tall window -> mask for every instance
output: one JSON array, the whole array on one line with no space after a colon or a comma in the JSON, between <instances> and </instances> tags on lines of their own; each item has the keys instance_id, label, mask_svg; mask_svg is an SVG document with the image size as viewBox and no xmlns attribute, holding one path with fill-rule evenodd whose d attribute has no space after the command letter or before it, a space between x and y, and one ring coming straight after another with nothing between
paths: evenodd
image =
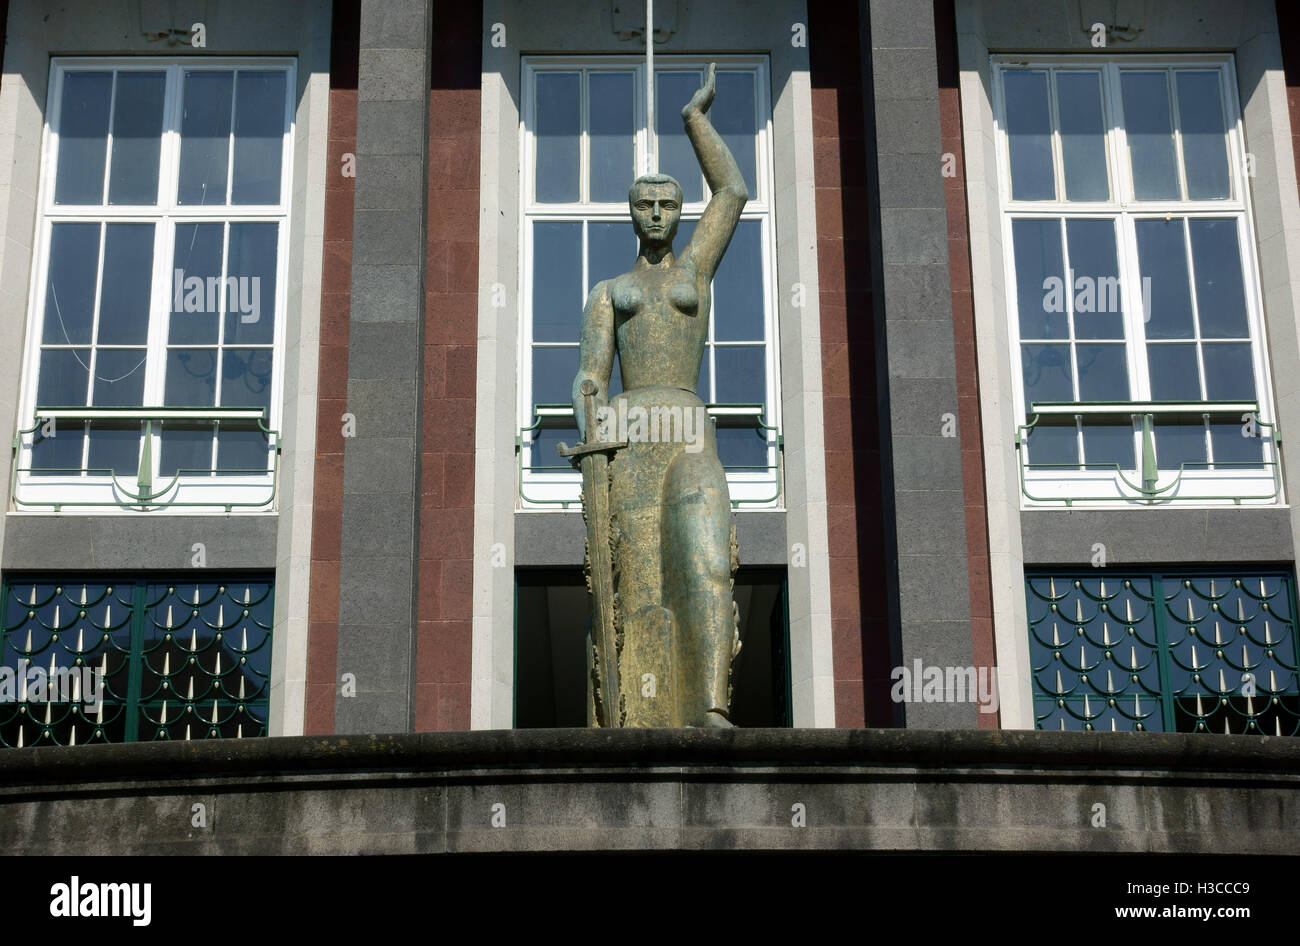
<instances>
[{"instance_id":1,"label":"tall window","mask_svg":"<svg viewBox=\"0 0 1300 946\"><path fill-rule=\"evenodd\" d=\"M557 442L581 440L569 408L571 387L577 368L581 315L587 294L596 283L630 270L639 248L629 220L627 193L632 180L645 171L647 149L653 142L660 172L675 176L684 190L682 218L673 249L681 253L710 196L679 115L682 107L701 84L707 63L695 58L655 57L656 128L645 128L644 61L622 57L576 60L548 58L525 59L522 274L519 405L522 504L530 506L577 502L581 477L555 453ZM713 310L697 393L708 404L718 426L718 445L735 503L772 504L778 500L778 370L774 300L774 239L766 61L751 57L709 57L718 62L716 99L708 115L736 158L749 187L749 202L713 283ZM611 395L622 391L617 360L611 378Z\"/></svg>"},{"instance_id":2,"label":"tall window","mask_svg":"<svg viewBox=\"0 0 1300 946\"><path fill-rule=\"evenodd\" d=\"M282 343L294 68L287 60L203 61L59 59L52 63L28 349L20 424L23 429L15 502L21 507L105 505L148 507L212 505L265 507L271 502L281 366L276 346Z\"/></svg>"},{"instance_id":3,"label":"tall window","mask_svg":"<svg viewBox=\"0 0 1300 946\"><path fill-rule=\"evenodd\" d=\"M1024 492L1030 501L1280 500L1248 184L1231 59L1218 56L1109 61L1074 56L1048 62L1000 61L996 64L1003 230L1011 329L1020 373L1016 405L1025 419L1021 449Z\"/></svg>"}]
</instances>

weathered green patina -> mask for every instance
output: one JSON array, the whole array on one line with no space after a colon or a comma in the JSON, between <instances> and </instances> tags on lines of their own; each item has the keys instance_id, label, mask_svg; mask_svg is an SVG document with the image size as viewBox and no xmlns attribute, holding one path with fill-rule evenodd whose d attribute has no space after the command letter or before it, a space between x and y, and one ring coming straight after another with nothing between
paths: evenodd
<instances>
[{"instance_id":1,"label":"weathered green patina","mask_svg":"<svg viewBox=\"0 0 1300 946\"><path fill-rule=\"evenodd\" d=\"M712 194L687 248L676 256L672 245L681 214L682 190L668 175L646 175L633 182L629 194L632 223L641 245L633 269L594 286L583 313L579 369L573 384L573 404L586 444L559 450L582 467L588 532L588 579L593 598L590 720L593 725L639 727L730 726L731 668L741 648L733 589L738 556L726 477L717 453L716 436L696 389L708 331L711 280L731 239L747 197L747 187L733 157L706 115L715 95L715 65L710 65L703 85L682 110L686 130ZM624 390L610 401L606 396L615 353L619 359Z\"/></svg>"}]
</instances>

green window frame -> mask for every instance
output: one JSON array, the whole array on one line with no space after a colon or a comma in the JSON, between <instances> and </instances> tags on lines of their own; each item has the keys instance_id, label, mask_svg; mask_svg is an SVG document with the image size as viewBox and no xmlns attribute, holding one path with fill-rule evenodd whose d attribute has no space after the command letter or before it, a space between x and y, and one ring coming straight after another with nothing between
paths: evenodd
<instances>
[{"instance_id":1,"label":"green window frame","mask_svg":"<svg viewBox=\"0 0 1300 946\"><path fill-rule=\"evenodd\" d=\"M1296 592L1293 573L1279 569L1205 570L1097 570L1090 573L1054 569L1027 571L1026 586L1035 725L1036 729L1195 732L1289 736L1300 736L1300 676L1297 672Z\"/></svg>"},{"instance_id":2,"label":"green window frame","mask_svg":"<svg viewBox=\"0 0 1300 946\"><path fill-rule=\"evenodd\" d=\"M0 746L68 745L210 738L244 738L268 735L272 643L273 579L268 575L5 575L0 603Z\"/></svg>"}]
</instances>

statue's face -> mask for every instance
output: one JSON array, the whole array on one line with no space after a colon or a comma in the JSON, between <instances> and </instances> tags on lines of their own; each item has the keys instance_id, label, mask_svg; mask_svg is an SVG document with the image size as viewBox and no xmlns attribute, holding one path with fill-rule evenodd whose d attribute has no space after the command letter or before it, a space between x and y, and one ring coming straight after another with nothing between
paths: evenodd
<instances>
[{"instance_id":1,"label":"statue's face","mask_svg":"<svg viewBox=\"0 0 1300 946\"><path fill-rule=\"evenodd\" d=\"M681 192L673 183L642 183L637 189L631 202L631 217L634 229L640 242L652 245L672 244L679 224L681 209Z\"/></svg>"}]
</instances>

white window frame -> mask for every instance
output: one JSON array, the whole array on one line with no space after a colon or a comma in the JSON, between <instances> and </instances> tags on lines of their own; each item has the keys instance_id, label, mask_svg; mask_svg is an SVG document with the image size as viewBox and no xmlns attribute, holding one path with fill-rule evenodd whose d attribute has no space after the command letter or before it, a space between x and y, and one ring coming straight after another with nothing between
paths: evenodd
<instances>
[{"instance_id":1,"label":"white window frame","mask_svg":"<svg viewBox=\"0 0 1300 946\"><path fill-rule=\"evenodd\" d=\"M991 55L1000 219L1017 425L1027 418L1012 227L1015 218L1115 220L1118 273L1124 316L1124 339L1132 402L1151 399L1142 294L1133 288L1140 285L1134 220L1172 215L1194 219L1199 217L1236 218L1259 420L1275 422L1259 264L1234 63L1231 54L1128 56L1059 55L1055 56ZM1215 200L1137 200L1134 195L1120 97L1120 71L1150 69L1190 68L1218 72L1226 115L1231 198ZM1102 73L1102 100L1110 193L1108 201L1070 201L1064 198L1064 167L1054 77L1049 83L1054 178L1061 190L1061 199L1049 201L1012 200L1003 72L1020 70L1093 71ZM1132 508L1136 497L1118 487L1116 473L1106 470L1025 470L1021 507L1059 506L1066 497L1086 498L1088 507ZM1258 472L1252 469L1187 470L1176 493L1205 497L1194 502L1158 501L1156 505L1218 505L1235 503L1272 505L1285 503L1271 467L1266 465ZM1172 89L1171 112L1181 191L1186 189L1176 89ZM1140 477L1142 442L1140 421L1134 425L1135 472ZM1264 464L1279 462L1280 449L1267 438L1262 445ZM1160 468L1160 488L1172 482L1178 471ZM1194 320L1198 360L1201 356L1199 320ZM1067 308L1072 312L1073 286L1066 288Z\"/></svg>"},{"instance_id":2,"label":"white window frame","mask_svg":"<svg viewBox=\"0 0 1300 946\"><path fill-rule=\"evenodd\" d=\"M270 405L265 427L279 431L282 415L291 218L296 61L293 57L56 57L51 59L49 89L43 138L35 249L29 281L28 321L17 429L31 428L38 405L37 398L51 232L55 223L155 222L155 231L143 402L141 409L163 406L176 227L194 223L277 222L278 228ZM231 204L197 205L177 203L183 75L195 71L242 71L283 71L286 77L285 122L281 148L280 203L273 205ZM158 200L154 205L71 205L54 203L59 141L59 121L65 76L72 72L109 72L166 72L163 130L159 156ZM270 439L267 473L241 476L212 473L179 477L177 485L148 505L149 511L188 514L239 512L257 514L273 513L279 501L266 502L275 492L276 439ZM48 513L53 505L62 511L128 515L140 510L114 490L112 477L87 475L37 475L18 471L14 483L15 514ZM151 449L155 487L171 479L160 476L161 427L154 424ZM16 455L19 468L31 467L31 441L25 441ZM106 142L105 175L111 174L112 127ZM227 201L233 185L233 160L227 155ZM101 266L105 243L100 239Z\"/></svg>"},{"instance_id":3,"label":"white window frame","mask_svg":"<svg viewBox=\"0 0 1300 946\"><path fill-rule=\"evenodd\" d=\"M644 57L612 56L539 56L522 58L520 217L522 224L520 259L517 412L519 430L533 424L532 381L532 270L534 222L564 221L627 221L630 215L626 199L607 203L540 203L535 201L536 150L531 129L535 127L536 75L545 72L592 72L612 70L634 72L635 126L634 156L637 174L645 173L648 160ZM768 432L767 472L727 472L731 499L747 508L782 508L784 499L776 431L780 429L780 362L777 299L770 73L767 56L739 55L683 56L655 55L655 72L676 69L704 70L710 62L716 62L719 70L753 70L755 77L755 104L759 118L756 144L755 197L748 200L740 221L759 221L764 278L765 381L767 394L765 423L776 429ZM560 503L577 504L582 476L576 472L534 473L527 469L532 463L530 446L526 438L519 444L521 470L518 508L528 510L561 509ZM586 101L581 109L580 158L580 188L585 191L588 177L589 145ZM706 208L710 194L705 182L702 200L683 203L681 219L696 221ZM591 286L587 271L587 229L583 230L583 286ZM715 321L711 316L705 358L713 358ZM670 117L656 101L659 117L676 119L677 107L669 104ZM556 465L562 461L557 457L538 457L537 465ZM579 83L585 101L587 82Z\"/></svg>"}]
</instances>

